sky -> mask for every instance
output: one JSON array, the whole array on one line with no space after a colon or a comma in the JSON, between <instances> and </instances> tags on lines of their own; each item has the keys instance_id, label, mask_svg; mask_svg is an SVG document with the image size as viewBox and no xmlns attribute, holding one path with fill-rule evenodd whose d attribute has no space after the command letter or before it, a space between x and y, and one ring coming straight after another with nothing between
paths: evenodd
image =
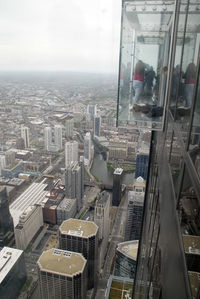
<instances>
[{"instance_id":1,"label":"sky","mask_svg":"<svg viewBox=\"0 0 200 299\"><path fill-rule=\"evenodd\" d=\"M121 0L0 0L0 70L65 70L107 73L116 73L118 69L120 30L121 8Z\"/></svg>"}]
</instances>

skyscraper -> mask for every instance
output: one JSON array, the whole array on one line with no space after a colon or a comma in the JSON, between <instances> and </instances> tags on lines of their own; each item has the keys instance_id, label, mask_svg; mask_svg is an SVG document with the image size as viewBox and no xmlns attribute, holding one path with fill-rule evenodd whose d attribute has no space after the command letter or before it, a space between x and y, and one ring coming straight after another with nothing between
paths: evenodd
<instances>
[{"instance_id":1,"label":"skyscraper","mask_svg":"<svg viewBox=\"0 0 200 299\"><path fill-rule=\"evenodd\" d=\"M94 136L100 136L101 121L101 117L100 116L96 116L95 118L94 116L94 127L93 128Z\"/></svg>"},{"instance_id":2,"label":"skyscraper","mask_svg":"<svg viewBox=\"0 0 200 299\"><path fill-rule=\"evenodd\" d=\"M91 156L91 136L90 132L87 132L84 138L84 163L85 165L89 165L90 164Z\"/></svg>"},{"instance_id":3,"label":"skyscraper","mask_svg":"<svg viewBox=\"0 0 200 299\"><path fill-rule=\"evenodd\" d=\"M11 246L14 241L14 231L13 220L9 210L8 198L7 197L6 188L1 186L0 187L0 247L7 246Z\"/></svg>"},{"instance_id":4,"label":"skyscraper","mask_svg":"<svg viewBox=\"0 0 200 299\"><path fill-rule=\"evenodd\" d=\"M67 168L70 164L72 162L77 162L78 160L78 142L76 141L70 141L65 143L65 167Z\"/></svg>"},{"instance_id":5,"label":"skyscraper","mask_svg":"<svg viewBox=\"0 0 200 299\"><path fill-rule=\"evenodd\" d=\"M58 150L61 150L62 148L62 126L60 125L55 125L54 128L54 139L55 145L56 145Z\"/></svg>"},{"instance_id":6,"label":"skyscraper","mask_svg":"<svg viewBox=\"0 0 200 299\"><path fill-rule=\"evenodd\" d=\"M54 299L60 298L73 299L81 299L86 297L87 279L87 263L86 259L82 255L82 254L53 248L43 252L39 259L37 263L38 267L39 284L40 294L40 298L43 299L51 298Z\"/></svg>"},{"instance_id":7,"label":"skyscraper","mask_svg":"<svg viewBox=\"0 0 200 299\"><path fill-rule=\"evenodd\" d=\"M29 128L25 126L21 126L21 137L23 138L24 142L25 148L28 148L30 146L29 137Z\"/></svg>"},{"instance_id":8,"label":"skyscraper","mask_svg":"<svg viewBox=\"0 0 200 299\"><path fill-rule=\"evenodd\" d=\"M94 221L97 225L99 228L99 239L100 243L99 250L99 269L101 269L105 260L105 256L107 249L110 231L110 204L111 206L110 198L110 194L104 190L105 191L101 192L97 198L95 206L94 217Z\"/></svg>"},{"instance_id":9,"label":"skyscraper","mask_svg":"<svg viewBox=\"0 0 200 299\"><path fill-rule=\"evenodd\" d=\"M0 259L1 263L0 272L0 298L3 299L9 299L18 298L18 297L27 277L24 256L24 254L22 250L12 248L8 247L3 247L0 252Z\"/></svg>"},{"instance_id":10,"label":"skyscraper","mask_svg":"<svg viewBox=\"0 0 200 299\"><path fill-rule=\"evenodd\" d=\"M45 127L44 130L44 146L46 151L49 151L50 149L50 148L52 141L52 131L50 127Z\"/></svg>"},{"instance_id":11,"label":"skyscraper","mask_svg":"<svg viewBox=\"0 0 200 299\"><path fill-rule=\"evenodd\" d=\"M77 207L78 211L80 209L82 205L82 201L84 193L84 182L83 169L83 164L78 162L71 162L71 164L66 168L65 173L65 183L66 197L72 199L76 199L77 201Z\"/></svg>"},{"instance_id":12,"label":"skyscraper","mask_svg":"<svg viewBox=\"0 0 200 299\"><path fill-rule=\"evenodd\" d=\"M144 151L140 151L137 153L136 160L136 165L135 178L142 177L145 181L147 178L148 165L149 155L149 150L145 152Z\"/></svg>"},{"instance_id":13,"label":"skyscraper","mask_svg":"<svg viewBox=\"0 0 200 299\"><path fill-rule=\"evenodd\" d=\"M97 113L97 106L95 105L88 105L87 108L87 113L91 114L90 115L90 119L93 120Z\"/></svg>"},{"instance_id":14,"label":"skyscraper","mask_svg":"<svg viewBox=\"0 0 200 299\"><path fill-rule=\"evenodd\" d=\"M130 191L128 193L128 200L127 215L125 233L125 240L129 241L130 240L139 240L140 238L141 229L142 225L143 208L144 202L144 192L140 192Z\"/></svg>"},{"instance_id":15,"label":"skyscraper","mask_svg":"<svg viewBox=\"0 0 200 299\"><path fill-rule=\"evenodd\" d=\"M97 255L98 245L98 229L97 225L93 222L76 219L71 218L63 222L59 228L59 240L60 248L64 250L68 250L76 252L82 253L87 261L88 265L88 271L87 275L88 281L88 290L94 287L96 281L98 257Z\"/></svg>"},{"instance_id":16,"label":"skyscraper","mask_svg":"<svg viewBox=\"0 0 200 299\"><path fill-rule=\"evenodd\" d=\"M65 136L68 137L72 137L73 135L74 123L74 119L72 118L68 119L66 119L65 124Z\"/></svg>"},{"instance_id":17,"label":"skyscraper","mask_svg":"<svg viewBox=\"0 0 200 299\"><path fill-rule=\"evenodd\" d=\"M122 190L122 177L123 169L121 168L116 168L113 174L113 190L112 205L115 206L119 206L121 200Z\"/></svg>"}]
</instances>

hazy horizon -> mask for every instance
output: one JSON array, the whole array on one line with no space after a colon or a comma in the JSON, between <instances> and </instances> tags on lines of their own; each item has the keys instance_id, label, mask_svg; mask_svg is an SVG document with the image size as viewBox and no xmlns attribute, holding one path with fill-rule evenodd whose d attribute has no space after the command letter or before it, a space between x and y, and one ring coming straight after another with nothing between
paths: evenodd
<instances>
[{"instance_id":1,"label":"hazy horizon","mask_svg":"<svg viewBox=\"0 0 200 299\"><path fill-rule=\"evenodd\" d=\"M121 0L87 0L83 1L79 0L75 2L62 0L20 0L16 1L10 0L0 0L0 71L64 71L94 73L117 73L118 69L120 38L121 4Z\"/></svg>"}]
</instances>

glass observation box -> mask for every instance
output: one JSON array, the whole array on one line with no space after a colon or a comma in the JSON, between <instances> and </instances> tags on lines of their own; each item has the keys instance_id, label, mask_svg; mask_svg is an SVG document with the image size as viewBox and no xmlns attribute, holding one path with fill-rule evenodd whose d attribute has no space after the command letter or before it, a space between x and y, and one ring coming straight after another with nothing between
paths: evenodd
<instances>
[{"instance_id":1,"label":"glass observation box","mask_svg":"<svg viewBox=\"0 0 200 299\"><path fill-rule=\"evenodd\" d=\"M145 128L155 130L162 130L166 106L167 90L169 68L171 53L171 39L173 27L173 21L175 6L175 1L134 1L122 0L122 7L121 41L120 54L120 65L119 72L118 95L117 117L118 123L125 121L132 122L135 127Z\"/></svg>"}]
</instances>

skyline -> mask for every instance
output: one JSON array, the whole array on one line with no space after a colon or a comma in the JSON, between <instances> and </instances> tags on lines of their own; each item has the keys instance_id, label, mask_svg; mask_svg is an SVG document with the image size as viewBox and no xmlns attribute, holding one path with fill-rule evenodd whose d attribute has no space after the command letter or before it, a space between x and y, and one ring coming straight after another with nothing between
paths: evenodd
<instances>
[{"instance_id":1,"label":"skyline","mask_svg":"<svg viewBox=\"0 0 200 299\"><path fill-rule=\"evenodd\" d=\"M63 0L45 0L41 2L39 0L31 1L20 0L16 2L9 0L5 2L0 0L0 71L73 71L103 73L116 73L118 70L120 25L121 15L120 17L121 4L121 0L98 1L100 0L92 1L86 0L83 5L80 0L67 3Z\"/></svg>"}]
</instances>

